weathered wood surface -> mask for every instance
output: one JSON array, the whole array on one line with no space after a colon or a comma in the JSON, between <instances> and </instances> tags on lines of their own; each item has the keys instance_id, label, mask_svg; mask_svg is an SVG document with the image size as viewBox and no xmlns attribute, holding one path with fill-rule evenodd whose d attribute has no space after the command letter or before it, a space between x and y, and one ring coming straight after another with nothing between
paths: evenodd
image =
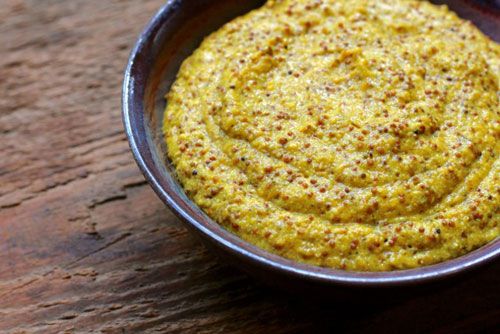
<instances>
[{"instance_id":1,"label":"weathered wood surface","mask_svg":"<svg viewBox=\"0 0 500 334\"><path fill-rule=\"evenodd\" d=\"M268 289L217 260L187 232L181 223L163 206L143 179L130 154L120 120L120 89L123 69L130 49L138 33L161 4L162 0L0 0L0 333L102 332L107 333L151 332L248 332L252 333L319 332L333 328L352 333L364 331L462 333L500 328L499 265L495 266L446 290L393 305L345 307L335 300L318 304Z\"/></svg>"}]
</instances>

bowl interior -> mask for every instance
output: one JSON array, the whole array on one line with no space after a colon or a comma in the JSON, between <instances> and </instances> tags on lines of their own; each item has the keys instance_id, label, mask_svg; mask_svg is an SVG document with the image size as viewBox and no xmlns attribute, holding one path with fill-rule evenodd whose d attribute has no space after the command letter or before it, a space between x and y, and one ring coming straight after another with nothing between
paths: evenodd
<instances>
[{"instance_id":1,"label":"bowl interior","mask_svg":"<svg viewBox=\"0 0 500 334\"><path fill-rule=\"evenodd\" d=\"M188 57L207 35L233 18L262 5L264 0L235 1L231 0L208 0L190 1L174 0L167 2L150 23L141 36L131 56L125 77L123 97L125 126L134 155L141 169L160 198L193 227L209 237L229 252L246 257L260 265L273 267L306 278L346 284L388 284L413 283L447 276L492 259L500 253L500 240L496 241L462 257L439 264L416 269L390 272L370 273L349 272L300 264L266 252L243 241L215 223L188 198L176 178L174 169L166 154L167 150L162 134L162 121L166 103L164 96L168 91L183 60ZM472 20L493 38L500 41L500 21L493 16L463 5L460 1L433 1L437 3L450 2L450 6L463 17Z\"/></svg>"}]
</instances>

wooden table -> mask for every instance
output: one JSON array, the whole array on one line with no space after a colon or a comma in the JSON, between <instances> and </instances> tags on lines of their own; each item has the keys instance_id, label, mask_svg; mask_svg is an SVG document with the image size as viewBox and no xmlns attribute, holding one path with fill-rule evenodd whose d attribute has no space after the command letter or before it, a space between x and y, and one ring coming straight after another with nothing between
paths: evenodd
<instances>
[{"instance_id":1,"label":"wooden table","mask_svg":"<svg viewBox=\"0 0 500 334\"><path fill-rule=\"evenodd\" d=\"M164 206L145 182L133 160L122 127L120 111L121 80L128 54L139 32L163 1L157 0L0 0L0 332L13 333L99 332L110 333L148 332L211 333L245 332L254 333L322 332L334 328L350 333L365 332L407 333L428 332L445 333L489 332L500 327L499 264L447 289L388 306L383 299L377 306L356 305L349 307L338 301L313 302L272 290L219 261L202 246Z\"/></svg>"}]
</instances>

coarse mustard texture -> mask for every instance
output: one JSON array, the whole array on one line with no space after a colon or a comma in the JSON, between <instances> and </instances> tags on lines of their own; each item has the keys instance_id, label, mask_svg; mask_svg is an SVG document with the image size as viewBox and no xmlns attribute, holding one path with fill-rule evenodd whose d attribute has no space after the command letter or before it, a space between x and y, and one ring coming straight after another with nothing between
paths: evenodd
<instances>
[{"instance_id":1,"label":"coarse mustard texture","mask_svg":"<svg viewBox=\"0 0 500 334\"><path fill-rule=\"evenodd\" d=\"M500 46L445 7L414 0L275 0L229 23L205 39L201 46L184 62L168 95L164 123L164 132L169 155L187 195L214 220L252 244L290 259L320 266L358 271L382 271L411 268L432 264L465 254L499 237L500 171L499 149L500 125L499 94Z\"/></svg>"}]
</instances>

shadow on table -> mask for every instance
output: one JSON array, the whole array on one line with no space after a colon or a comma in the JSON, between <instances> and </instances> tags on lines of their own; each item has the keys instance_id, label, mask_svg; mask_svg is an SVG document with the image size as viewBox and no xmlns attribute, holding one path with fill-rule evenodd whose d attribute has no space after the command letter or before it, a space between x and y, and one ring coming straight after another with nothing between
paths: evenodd
<instances>
[{"instance_id":1,"label":"shadow on table","mask_svg":"<svg viewBox=\"0 0 500 334\"><path fill-rule=\"evenodd\" d=\"M340 300L323 296L295 296L264 285L250 278L245 278L248 288L254 291L254 299L256 303L270 304L274 316L254 310L264 323L273 321L283 324L288 328L285 332L296 332L387 333L495 333L500 327L500 289L498 285L498 275L500 271L500 265L494 264L486 269L457 281L450 285L446 283L433 289L424 291L412 296L407 296L396 302L391 296L367 303L357 300Z\"/></svg>"}]
</instances>

